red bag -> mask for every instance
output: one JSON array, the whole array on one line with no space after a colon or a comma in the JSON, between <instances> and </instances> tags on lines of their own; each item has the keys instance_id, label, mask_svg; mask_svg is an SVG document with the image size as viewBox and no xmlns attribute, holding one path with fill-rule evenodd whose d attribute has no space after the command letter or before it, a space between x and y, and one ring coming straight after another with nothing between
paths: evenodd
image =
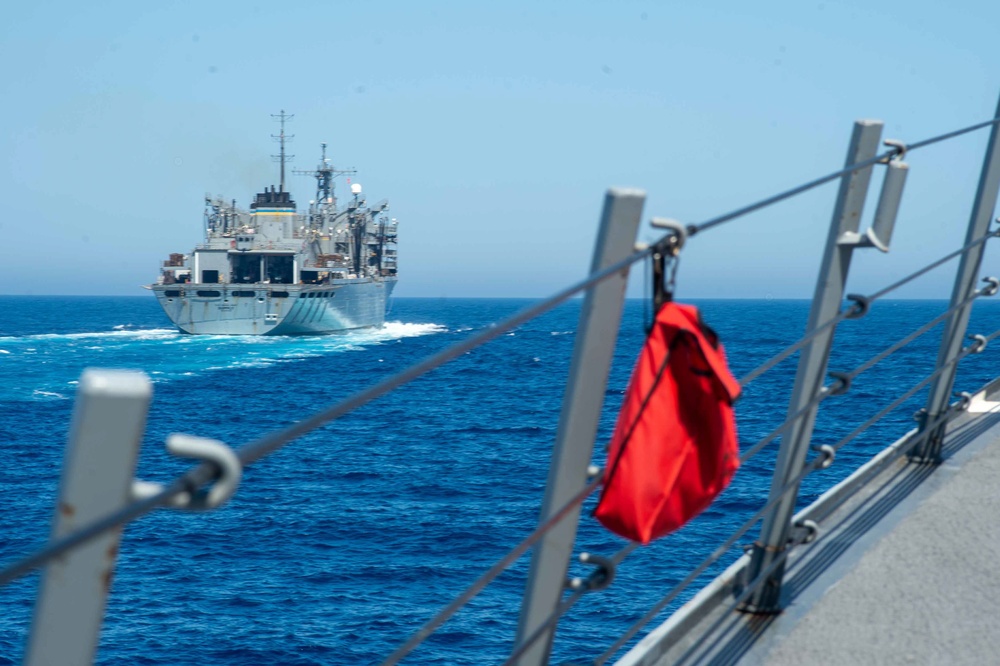
<instances>
[{"instance_id":1,"label":"red bag","mask_svg":"<svg viewBox=\"0 0 1000 666\"><path fill-rule=\"evenodd\" d=\"M595 511L596 518L612 532L644 544L675 530L706 508L728 484L739 465L738 444L732 405L740 393L740 386L728 370L723 349L714 332L702 323L697 307L667 302L661 307L634 369L609 447L601 498Z\"/></svg>"}]
</instances>

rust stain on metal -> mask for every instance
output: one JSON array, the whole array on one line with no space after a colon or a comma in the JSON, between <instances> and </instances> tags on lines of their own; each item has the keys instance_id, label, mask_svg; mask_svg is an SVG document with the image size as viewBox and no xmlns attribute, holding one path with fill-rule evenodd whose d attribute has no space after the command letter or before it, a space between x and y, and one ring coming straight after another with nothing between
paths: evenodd
<instances>
[{"instance_id":1,"label":"rust stain on metal","mask_svg":"<svg viewBox=\"0 0 1000 666\"><path fill-rule=\"evenodd\" d=\"M117 555L118 549L118 545L117 541L111 544L110 544L106 553L109 560L113 562Z\"/></svg>"},{"instance_id":2,"label":"rust stain on metal","mask_svg":"<svg viewBox=\"0 0 1000 666\"><path fill-rule=\"evenodd\" d=\"M106 570L102 576L102 582L104 587L105 593L109 593L111 585L113 576L113 569L110 568Z\"/></svg>"},{"instance_id":3,"label":"rust stain on metal","mask_svg":"<svg viewBox=\"0 0 1000 666\"><path fill-rule=\"evenodd\" d=\"M75 513L75 507L71 505L64 502L60 502L58 508L60 514L68 518L73 516Z\"/></svg>"}]
</instances>

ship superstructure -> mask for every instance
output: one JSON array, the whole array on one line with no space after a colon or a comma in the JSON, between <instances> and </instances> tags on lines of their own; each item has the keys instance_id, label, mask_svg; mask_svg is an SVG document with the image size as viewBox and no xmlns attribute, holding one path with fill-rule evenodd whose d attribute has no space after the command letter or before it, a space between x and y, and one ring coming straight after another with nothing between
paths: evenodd
<instances>
[{"instance_id":1,"label":"ship superstructure","mask_svg":"<svg viewBox=\"0 0 1000 666\"><path fill-rule=\"evenodd\" d=\"M322 144L322 157L315 170L296 173L312 175L317 181L316 195L305 214L300 214L290 193L285 190L285 146L284 121L290 117L281 112L281 183L256 194L248 211L221 197L205 197L205 241L188 254L173 253L163 264L158 282L151 287L164 310L179 329L190 334L281 335L319 334L383 325L387 301L397 280L396 220L387 216L387 200L369 206L358 183L350 184L351 198L340 207L334 192L334 179L355 171L335 169L326 155L326 144Z\"/></svg>"}]
</instances>

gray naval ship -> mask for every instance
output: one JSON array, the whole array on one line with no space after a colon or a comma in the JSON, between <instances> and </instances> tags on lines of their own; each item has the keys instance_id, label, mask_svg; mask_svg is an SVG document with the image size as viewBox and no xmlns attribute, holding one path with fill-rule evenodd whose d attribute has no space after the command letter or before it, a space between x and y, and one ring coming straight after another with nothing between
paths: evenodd
<instances>
[{"instance_id":1,"label":"gray naval ship","mask_svg":"<svg viewBox=\"0 0 1000 666\"><path fill-rule=\"evenodd\" d=\"M339 207L334 192L334 178L355 171L335 169L326 156L326 144L322 144L322 158L315 171L295 172L314 176L317 182L316 198L310 203L307 215L297 213L296 205L285 188L285 115L282 111L281 154L281 183L255 195L249 211L237 207L235 201L206 197L206 239L189 254L171 254L162 267L157 283L149 287L173 323L184 333L226 335L310 335L381 326L384 322L387 302L397 281L396 220L387 217L388 203L384 200L368 206L359 183L350 184L351 197L346 206Z\"/></svg>"}]
</instances>

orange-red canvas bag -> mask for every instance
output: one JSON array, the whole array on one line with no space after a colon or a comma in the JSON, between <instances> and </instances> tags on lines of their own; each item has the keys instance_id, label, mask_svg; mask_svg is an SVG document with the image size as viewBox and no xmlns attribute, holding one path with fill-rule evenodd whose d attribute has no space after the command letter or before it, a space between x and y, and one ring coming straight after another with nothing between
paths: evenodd
<instances>
[{"instance_id":1,"label":"orange-red canvas bag","mask_svg":"<svg viewBox=\"0 0 1000 666\"><path fill-rule=\"evenodd\" d=\"M706 508L728 484L739 465L738 443L732 405L740 393L740 386L728 370L723 348L714 332L702 323L697 307L669 302L661 307L634 369L609 447L601 498L595 511L596 518L612 532L644 544L675 530Z\"/></svg>"}]
</instances>

